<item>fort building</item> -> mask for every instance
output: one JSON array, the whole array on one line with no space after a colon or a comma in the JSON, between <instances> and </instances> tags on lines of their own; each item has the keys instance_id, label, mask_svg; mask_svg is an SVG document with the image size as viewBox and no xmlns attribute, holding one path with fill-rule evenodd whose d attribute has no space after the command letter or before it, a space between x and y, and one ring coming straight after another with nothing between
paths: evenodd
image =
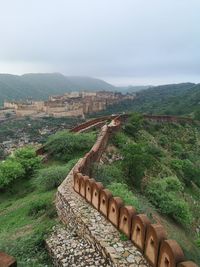
<instances>
[{"instance_id":1,"label":"fort building","mask_svg":"<svg viewBox=\"0 0 200 267\"><path fill-rule=\"evenodd\" d=\"M78 92L70 92L63 94L65 95L50 96L47 101L35 101L31 100L21 101L15 101L11 102L5 101L4 106L5 109L11 109L15 111L17 117L30 116L47 116L60 117L83 116L91 113L98 112L104 110L109 106L120 102L127 99L132 99L135 97L130 94L124 94L117 92L104 91L90 92Z\"/></svg>"}]
</instances>

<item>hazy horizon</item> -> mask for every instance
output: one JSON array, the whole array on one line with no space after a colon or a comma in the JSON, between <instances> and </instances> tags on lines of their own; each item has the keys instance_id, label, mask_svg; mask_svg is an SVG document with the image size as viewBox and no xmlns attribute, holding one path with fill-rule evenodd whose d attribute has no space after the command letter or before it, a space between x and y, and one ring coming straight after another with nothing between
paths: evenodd
<instances>
[{"instance_id":1,"label":"hazy horizon","mask_svg":"<svg viewBox=\"0 0 200 267\"><path fill-rule=\"evenodd\" d=\"M199 82L185 80L184 82L183 80L177 81L167 82L167 83L161 80L160 79L160 83L158 83L158 78L155 82L157 83L150 82L152 83L136 83L131 81L134 81L129 78L125 77L105 77L107 78L101 77L84 76L80 76L81 77L86 77L98 79L104 80L106 82L117 87L119 86L123 87L130 86L155 86L171 84L188 83L194 83L198 84ZM10 75L19 75L19 76L27 74L52 74L56 73L61 74L66 76L70 76L79 77L79 76L80 75L68 75L58 72L32 72L28 73L0 73L1 76L1 74Z\"/></svg>"},{"instance_id":2,"label":"hazy horizon","mask_svg":"<svg viewBox=\"0 0 200 267\"><path fill-rule=\"evenodd\" d=\"M27 1L23 0L13 1L1 1L0 31L1 37L0 64L0 73L20 74L27 73L40 73L59 72L69 76L88 76L102 79L114 85L120 86L135 85L155 85L186 82L200 83L200 18L199 14L200 6L200 0L167 0L163 1L157 0L125 0L95 1L68 0L46 1L33 0Z\"/></svg>"}]
</instances>

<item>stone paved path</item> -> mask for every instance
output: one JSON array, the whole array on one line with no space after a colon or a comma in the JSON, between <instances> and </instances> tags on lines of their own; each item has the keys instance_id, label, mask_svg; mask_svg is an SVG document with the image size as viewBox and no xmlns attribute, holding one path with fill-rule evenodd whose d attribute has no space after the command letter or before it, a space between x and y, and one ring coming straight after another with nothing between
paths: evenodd
<instances>
[{"instance_id":1,"label":"stone paved path","mask_svg":"<svg viewBox=\"0 0 200 267\"><path fill-rule=\"evenodd\" d=\"M77 236L75 232L70 231L62 226L55 226L51 235L46 241L46 243L54 259L54 263L58 266L69 267L69 266L74 267L82 266L87 267L94 267L99 266L106 267L110 266L106 262L103 256L97 251L95 251L95 248L85 240Z\"/></svg>"},{"instance_id":2,"label":"stone paved path","mask_svg":"<svg viewBox=\"0 0 200 267\"><path fill-rule=\"evenodd\" d=\"M56 204L57 210L59 217L67 228L55 228L53 234L47 242L50 249L56 255L58 264L55 264L55 266L71 267L75 266L79 267L79 266L120 267L150 267L142 254L133 244L130 240L122 241L120 232L102 215L73 190L73 171L71 171L58 189ZM76 253L81 253L80 255Z\"/></svg>"}]
</instances>

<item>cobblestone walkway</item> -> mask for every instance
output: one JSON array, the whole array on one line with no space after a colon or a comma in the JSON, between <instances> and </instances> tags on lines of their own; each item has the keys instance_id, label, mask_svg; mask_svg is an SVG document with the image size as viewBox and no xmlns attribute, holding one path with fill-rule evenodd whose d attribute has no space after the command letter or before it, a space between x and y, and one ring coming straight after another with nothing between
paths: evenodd
<instances>
[{"instance_id":1,"label":"cobblestone walkway","mask_svg":"<svg viewBox=\"0 0 200 267\"><path fill-rule=\"evenodd\" d=\"M96 251L94 247L85 240L81 238L74 232L68 230L68 229L61 226L54 227L51 235L46 241L46 243L52 256L53 256L54 262L56 266L71 267L77 267L79 266L90 267L98 266L107 267L111 265L107 264L104 258L100 253L101 252Z\"/></svg>"}]
</instances>

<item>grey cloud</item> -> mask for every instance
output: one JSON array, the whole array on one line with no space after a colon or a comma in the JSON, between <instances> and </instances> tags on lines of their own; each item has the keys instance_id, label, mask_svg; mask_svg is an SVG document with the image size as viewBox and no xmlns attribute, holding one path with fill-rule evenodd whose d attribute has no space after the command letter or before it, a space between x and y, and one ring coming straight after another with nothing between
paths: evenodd
<instances>
[{"instance_id":1,"label":"grey cloud","mask_svg":"<svg viewBox=\"0 0 200 267\"><path fill-rule=\"evenodd\" d=\"M127 76L127 82L140 80L145 83L152 80L161 80L168 82L182 78L197 82L200 74L200 18L199 14L200 6L200 0L108 0L28 0L8 1L0 0L1 13L0 18L0 72L7 72L20 73L25 72L52 71L61 72L68 75L84 75L107 78L112 76L112 81L124 80Z\"/></svg>"}]
</instances>

